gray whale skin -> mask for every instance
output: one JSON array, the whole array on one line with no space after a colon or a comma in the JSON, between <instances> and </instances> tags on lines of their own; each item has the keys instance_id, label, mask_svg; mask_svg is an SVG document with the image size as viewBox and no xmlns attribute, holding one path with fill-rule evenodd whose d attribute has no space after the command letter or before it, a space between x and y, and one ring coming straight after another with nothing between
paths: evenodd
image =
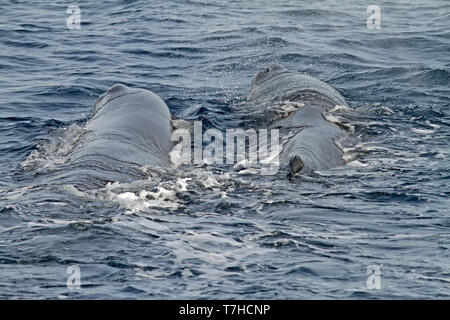
<instances>
[{"instance_id":1,"label":"gray whale skin","mask_svg":"<svg viewBox=\"0 0 450 320\"><path fill-rule=\"evenodd\" d=\"M333 109L336 105L347 106L345 99L334 89L325 83L308 75L289 70L278 64L273 64L254 76L248 103L265 106L286 101L304 104L304 107L281 119L275 121L270 126L280 128L292 128L297 127L302 129L285 144L280 154L280 163L288 166L288 176L291 180L295 175L317 170L322 170L344 165L343 152L335 143L335 139L348 134L345 130L324 118L323 113L328 110Z\"/></svg>"},{"instance_id":2,"label":"gray whale skin","mask_svg":"<svg viewBox=\"0 0 450 320\"><path fill-rule=\"evenodd\" d=\"M93 116L88 121L86 127L87 131L69 155L69 164L77 168L79 179L84 177L98 187L110 181L129 182L143 176L142 172L135 168L148 165L153 166L170 166L170 161L168 155L172 148L171 135L172 131L171 122L171 114L165 102L153 92L143 89L133 89L121 84L116 84L98 98L95 104Z\"/></svg>"}]
</instances>

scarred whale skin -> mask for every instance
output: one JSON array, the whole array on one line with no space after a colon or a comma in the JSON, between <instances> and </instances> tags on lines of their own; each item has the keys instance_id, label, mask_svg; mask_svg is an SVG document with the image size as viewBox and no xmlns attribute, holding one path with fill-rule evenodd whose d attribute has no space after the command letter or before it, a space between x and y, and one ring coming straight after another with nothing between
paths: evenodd
<instances>
[{"instance_id":1,"label":"scarred whale skin","mask_svg":"<svg viewBox=\"0 0 450 320\"><path fill-rule=\"evenodd\" d=\"M170 166L169 153L172 148L171 135L172 131L171 122L171 114L165 102L153 92L143 89L133 89L121 84L116 84L99 97L95 105L92 118L88 120L86 127L87 130L70 154L68 161L78 172L78 178L91 181L96 186L103 185L107 182L128 182L142 177L142 173L135 168L145 166ZM88 181L83 182L89 185Z\"/></svg>"},{"instance_id":2,"label":"scarred whale skin","mask_svg":"<svg viewBox=\"0 0 450 320\"><path fill-rule=\"evenodd\" d=\"M261 71L253 78L251 91L247 102L254 104L268 105L285 101L294 102L305 106L286 117L275 121L270 126L280 128L301 128L284 146L280 154L280 163L288 166L288 177L293 178L295 174L311 171L328 169L345 164L343 157L343 151L336 145L335 139L349 134L337 125L325 119L323 113L328 110L333 109L336 105L347 106L345 99L335 89L323 82L308 75L289 70L278 64L274 64Z\"/></svg>"}]
</instances>

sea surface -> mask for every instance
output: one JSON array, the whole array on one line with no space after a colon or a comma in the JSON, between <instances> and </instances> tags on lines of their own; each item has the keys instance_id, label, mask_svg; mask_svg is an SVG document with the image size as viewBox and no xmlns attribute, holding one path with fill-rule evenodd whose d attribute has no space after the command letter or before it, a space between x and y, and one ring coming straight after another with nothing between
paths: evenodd
<instances>
[{"instance_id":1,"label":"sea surface","mask_svg":"<svg viewBox=\"0 0 450 320\"><path fill-rule=\"evenodd\" d=\"M0 13L0 299L423 299L450 299L450 85L450 2L446 0L376 1L255 0L75 1L80 9L80 30L67 27L69 1L2 1ZM292 70L304 72L332 85L345 97L350 107L338 109L330 116L353 132L354 144L344 149L347 166L316 172L289 182L282 171L271 177L231 168L196 166L152 169L150 178L130 183L111 183L103 188L83 191L48 177L65 165L66 156L81 135L98 96L116 83L152 90L165 100L175 118L202 121L204 128L260 127L259 118L240 108L249 94L252 76L273 62ZM380 6L380 29L369 20L368 5Z\"/></svg>"}]
</instances>

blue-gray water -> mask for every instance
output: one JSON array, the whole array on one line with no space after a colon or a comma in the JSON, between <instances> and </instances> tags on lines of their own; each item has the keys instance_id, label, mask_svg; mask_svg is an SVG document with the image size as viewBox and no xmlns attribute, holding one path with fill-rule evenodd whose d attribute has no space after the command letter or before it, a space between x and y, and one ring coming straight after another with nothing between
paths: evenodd
<instances>
[{"instance_id":1,"label":"blue-gray water","mask_svg":"<svg viewBox=\"0 0 450 320\"><path fill-rule=\"evenodd\" d=\"M450 129L450 3L445 0L383 1L223 1L76 1L81 9L81 30L71 30L66 27L67 1L4 1L0 13L0 298L91 298L95 299L214 298L310 299L321 298L450 298L450 183L449 149ZM203 121L204 126L224 129L244 124L252 115L239 113L235 107L248 96L252 76L266 65L277 62L325 81L343 93L354 113L338 115L355 129L355 148L346 150L348 165L314 174L290 184L281 172L278 176L243 175L206 168L155 170L153 179L82 192L48 179L48 173L59 168L90 115L96 98L115 83L150 89L162 97L176 117ZM366 8L373 3L381 7L381 29L368 30ZM67 268L75 265L81 269L81 290L67 288ZM380 266L381 289L369 289L366 284L370 265Z\"/></svg>"}]
</instances>

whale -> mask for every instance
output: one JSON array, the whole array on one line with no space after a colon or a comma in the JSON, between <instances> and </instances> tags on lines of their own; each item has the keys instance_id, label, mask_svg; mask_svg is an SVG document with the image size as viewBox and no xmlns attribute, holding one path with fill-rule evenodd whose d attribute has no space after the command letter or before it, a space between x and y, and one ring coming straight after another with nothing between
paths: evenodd
<instances>
[{"instance_id":1,"label":"whale","mask_svg":"<svg viewBox=\"0 0 450 320\"><path fill-rule=\"evenodd\" d=\"M171 134L172 134L171 113L165 102L156 94L149 90L137 88L131 88L122 84L115 84L98 98L94 106L93 114L86 124L85 132L68 155L67 163L75 174L71 175L77 185L84 189L103 186L109 182L130 182L145 176L140 168L147 166L165 167L170 166L169 153L172 149Z\"/></svg>"},{"instance_id":2,"label":"whale","mask_svg":"<svg viewBox=\"0 0 450 320\"><path fill-rule=\"evenodd\" d=\"M270 128L278 128L282 133L282 129L296 129L295 134L289 138L280 151L279 158L280 164L287 168L287 177L292 180L299 175L321 170L325 170L344 165L343 152L336 142L340 138L346 137L349 133L340 126L327 120L323 114L337 106L348 106L346 101L338 91L322 81L308 75L298 72L289 70L279 64L273 64L257 73L253 78L250 94L246 103L263 108L282 103L295 103L299 108L295 111L270 123Z\"/></svg>"}]
</instances>

